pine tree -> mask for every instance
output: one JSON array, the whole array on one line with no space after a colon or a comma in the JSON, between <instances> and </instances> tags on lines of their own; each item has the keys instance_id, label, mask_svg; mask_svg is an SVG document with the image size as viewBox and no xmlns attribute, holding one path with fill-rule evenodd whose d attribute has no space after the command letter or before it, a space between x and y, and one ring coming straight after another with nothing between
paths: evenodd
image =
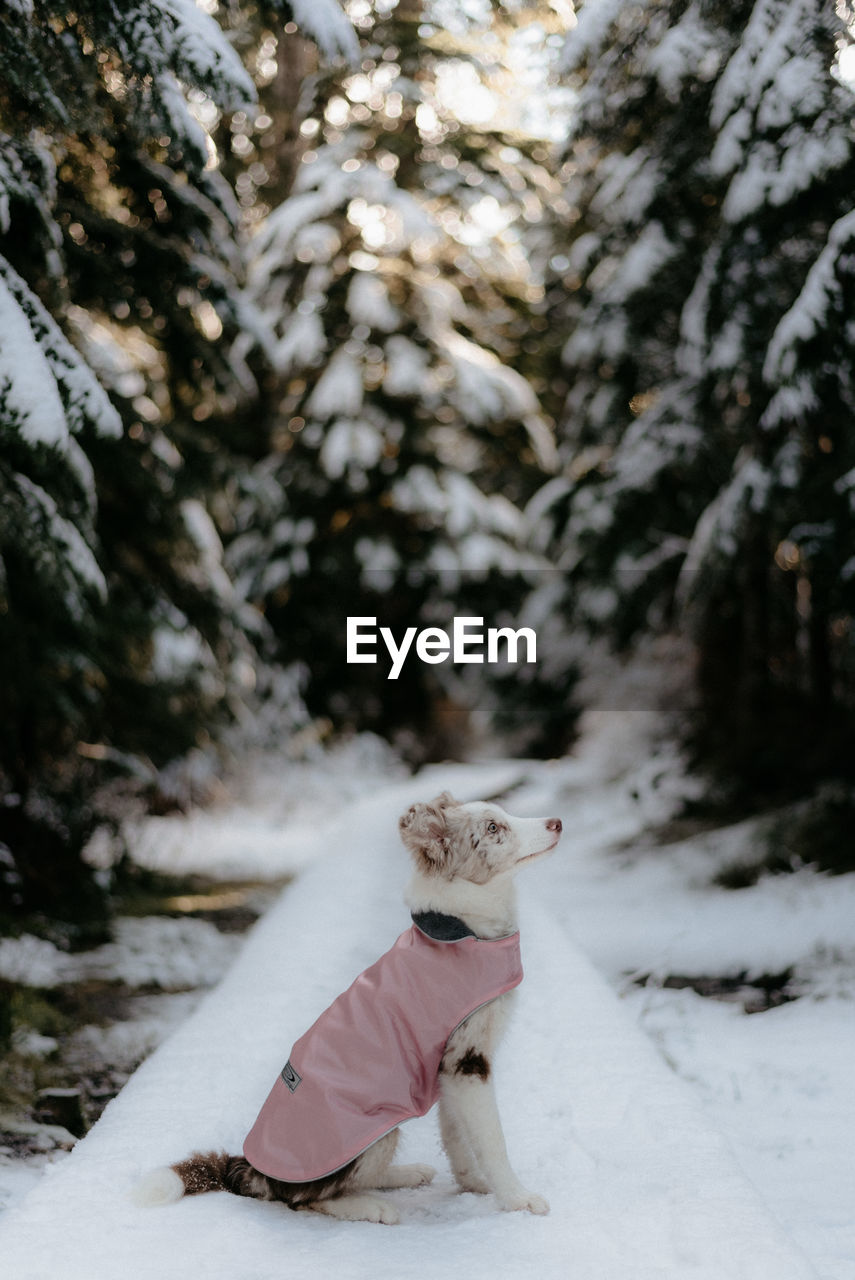
<instances>
[{"instance_id":1,"label":"pine tree","mask_svg":"<svg viewBox=\"0 0 855 1280\"><path fill-rule=\"evenodd\" d=\"M827 434L823 350L848 346L839 279L825 307L816 307L818 280L826 278L852 202L851 94L833 73L837 40L845 35L823 7L808 0L757 0L755 4L651 3L630 11L601 0L588 0L567 46L580 80L579 113L571 145L569 200L581 210L565 255L564 288L569 290L567 368L571 389L561 435L567 475L539 504L556 531L559 563L567 569L575 618L602 628L620 643L644 628L683 625L696 641L706 746L750 780L768 781L802 735L806 714L817 729L835 697L841 711L852 702L840 681L848 669L844 571L851 531L841 495L850 460L843 429ZM811 596L811 675L800 657L805 592ZM807 763L820 771L833 767L840 739L833 736ZM836 513L822 550L815 550L822 510ZM798 560L801 597L794 589L787 556ZM809 314L813 326L810 343L801 334Z\"/></svg>"},{"instance_id":2,"label":"pine tree","mask_svg":"<svg viewBox=\"0 0 855 1280\"><path fill-rule=\"evenodd\" d=\"M853 693L844 681L852 660L832 630L846 615L833 616L831 582L840 580L854 528L835 492L839 478L852 466L847 429L829 434L823 400L800 404L777 387L782 334L796 325L823 259L834 253L835 223L851 209L855 156L851 135L852 93L833 75L838 40L846 37L820 5L757 1L736 51L718 82L711 115L718 134L709 164L726 184L718 242L711 247L684 313L681 361L699 394L726 427L727 452L719 462L718 488L699 517L684 563L685 594L701 654L700 676L707 700L719 702L737 672L737 713L725 719L724 732L735 726L743 742L737 759L771 771L800 746L806 775L836 769L850 732L846 726ZM823 343L848 345L845 316L829 308ZM786 565L790 543L800 547L801 599ZM823 551L816 546L816 528L826 508L834 528ZM837 725L832 725L832 664L844 680L838 688ZM802 613L810 610L807 662L801 656ZM814 345L815 378L827 357ZM818 746L804 749L805 732Z\"/></svg>"},{"instance_id":3,"label":"pine tree","mask_svg":"<svg viewBox=\"0 0 855 1280\"><path fill-rule=\"evenodd\" d=\"M92 826L93 787L116 768L150 779L165 761L203 740L217 707L233 690L232 671L247 658L246 617L218 560L218 540L204 506L218 442L203 425L219 410L256 393L250 371L227 355L235 335L257 321L241 294L237 203L217 168L211 133L224 113L248 112L256 96L253 81L219 24L191 0L141 0L129 6L33 4L23 1L0 9L0 593L0 644L4 658L1 841L19 864L24 899L68 903L70 882L81 879L77 855ZM333 47L350 27L332 2L313 6L310 21Z\"/></svg>"},{"instance_id":4,"label":"pine tree","mask_svg":"<svg viewBox=\"0 0 855 1280\"><path fill-rule=\"evenodd\" d=\"M851 328L855 258L855 213L849 211L832 224L824 247L810 269L798 297L777 325L765 357L764 379L772 394L760 424L772 436L770 482L781 539L775 548L776 569L796 580L789 593L796 598L784 615L790 661L798 661L799 670L791 677L806 688L834 743L846 747L855 667L851 619L855 616L855 439L851 427L855 405L855 364Z\"/></svg>"},{"instance_id":5,"label":"pine tree","mask_svg":"<svg viewBox=\"0 0 855 1280\"><path fill-rule=\"evenodd\" d=\"M241 481L228 557L241 593L260 606L278 638L280 660L311 654L310 704L315 710L377 729L427 717L446 671L410 663L390 696L385 667L345 667L345 617L375 616L399 636L407 625L447 624L452 614L516 607L522 590L521 570L536 559L524 549L526 530L518 504L531 493L552 444L535 396L511 362L521 321L531 320L535 292L519 241L508 230L523 209L537 218L548 179L523 139L455 120L437 89L451 61L448 32L423 27L420 5L408 4L364 20L362 63L320 83L298 128L303 147L295 189L258 227L249 274L249 294L275 333L267 355L275 375L266 385L268 407L256 465Z\"/></svg>"}]
</instances>

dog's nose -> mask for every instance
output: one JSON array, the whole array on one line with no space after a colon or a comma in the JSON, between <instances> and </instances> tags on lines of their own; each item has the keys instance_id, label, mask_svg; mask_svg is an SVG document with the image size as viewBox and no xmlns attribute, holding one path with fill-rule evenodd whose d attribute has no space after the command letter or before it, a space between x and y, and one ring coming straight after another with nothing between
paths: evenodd
<instances>
[{"instance_id":1,"label":"dog's nose","mask_svg":"<svg viewBox=\"0 0 855 1280\"><path fill-rule=\"evenodd\" d=\"M561 834L562 828L562 820L555 818L546 820L546 824L547 829Z\"/></svg>"}]
</instances>

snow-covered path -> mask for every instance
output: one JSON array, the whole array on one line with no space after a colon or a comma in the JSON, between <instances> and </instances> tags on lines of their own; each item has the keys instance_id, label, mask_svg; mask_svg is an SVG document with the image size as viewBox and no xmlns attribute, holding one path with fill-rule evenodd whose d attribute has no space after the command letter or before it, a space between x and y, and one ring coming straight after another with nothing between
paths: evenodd
<instances>
[{"instance_id":1,"label":"snow-covered path","mask_svg":"<svg viewBox=\"0 0 855 1280\"><path fill-rule=\"evenodd\" d=\"M0 1224L3 1273L18 1280L174 1280L193 1275L241 1280L281 1277L529 1276L601 1280L804 1280L815 1275L744 1176L687 1085L672 1074L604 981L574 946L548 903L550 881L535 875L521 885L523 949L526 973L511 1030L495 1068L511 1159L525 1182L550 1198L549 1217L498 1213L491 1198L456 1194L438 1143L435 1116L406 1124L401 1158L435 1163L441 1172L431 1188L392 1193L403 1214L398 1228L346 1223L223 1195L209 1195L157 1210L135 1208L127 1194L140 1172L201 1147L238 1148L293 1041L326 1004L409 923L400 901L407 870L395 827L402 806L448 785L462 798L500 792L520 775L520 765L438 767L346 804L323 835L330 852L316 858L256 928L230 973L190 1019L143 1065L88 1136Z\"/></svg>"}]
</instances>

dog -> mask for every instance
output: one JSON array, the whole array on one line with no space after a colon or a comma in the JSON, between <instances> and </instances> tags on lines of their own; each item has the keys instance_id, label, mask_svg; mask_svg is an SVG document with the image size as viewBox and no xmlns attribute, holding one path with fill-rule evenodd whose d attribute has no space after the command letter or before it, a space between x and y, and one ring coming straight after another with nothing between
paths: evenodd
<instances>
[{"instance_id":1,"label":"dog","mask_svg":"<svg viewBox=\"0 0 855 1280\"><path fill-rule=\"evenodd\" d=\"M547 1200L523 1186L510 1167L493 1087L492 1057L505 1025L512 994L521 977L514 878L519 867L555 849L563 827L560 818L517 818L491 802L459 803L446 791L428 803L414 803L399 820L399 832L415 866L405 898L414 926L342 995L295 1046L238 1157L221 1152L197 1153L170 1167L152 1171L138 1184L133 1198L141 1205L165 1204L187 1196L220 1189L338 1218L394 1224L400 1219L395 1205L376 1191L425 1185L436 1175L429 1165L392 1163L399 1138L396 1120L423 1113L438 1101L441 1139L460 1191L494 1195L501 1209L549 1213ZM416 1038L425 1039L414 1078L390 1083L396 1050L378 1042L384 1033L405 1046L399 1056L412 1063ZM389 988L398 1002L393 1011L373 1014L377 991ZM357 1091L368 1091L367 1119L353 1120ZM345 1146L332 1146L322 1130L338 1131L351 1125ZM349 1093L328 1126L323 1108L335 1108L340 1089ZM452 989L451 998L434 998L438 982ZM338 1035L341 1053L327 1043L329 1034ZM359 1056L370 1059L359 1082ZM372 1094L381 1077L383 1097ZM410 1100L400 1107L397 1094Z\"/></svg>"}]
</instances>

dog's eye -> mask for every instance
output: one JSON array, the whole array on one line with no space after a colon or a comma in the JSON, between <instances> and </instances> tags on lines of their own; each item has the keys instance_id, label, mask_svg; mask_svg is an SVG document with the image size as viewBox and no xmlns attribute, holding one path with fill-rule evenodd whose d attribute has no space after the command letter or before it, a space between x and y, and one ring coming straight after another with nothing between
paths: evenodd
<instances>
[{"instance_id":1,"label":"dog's eye","mask_svg":"<svg viewBox=\"0 0 855 1280\"><path fill-rule=\"evenodd\" d=\"M487 827L488 833L493 834L497 832L498 828L496 822L490 822Z\"/></svg>"}]
</instances>

